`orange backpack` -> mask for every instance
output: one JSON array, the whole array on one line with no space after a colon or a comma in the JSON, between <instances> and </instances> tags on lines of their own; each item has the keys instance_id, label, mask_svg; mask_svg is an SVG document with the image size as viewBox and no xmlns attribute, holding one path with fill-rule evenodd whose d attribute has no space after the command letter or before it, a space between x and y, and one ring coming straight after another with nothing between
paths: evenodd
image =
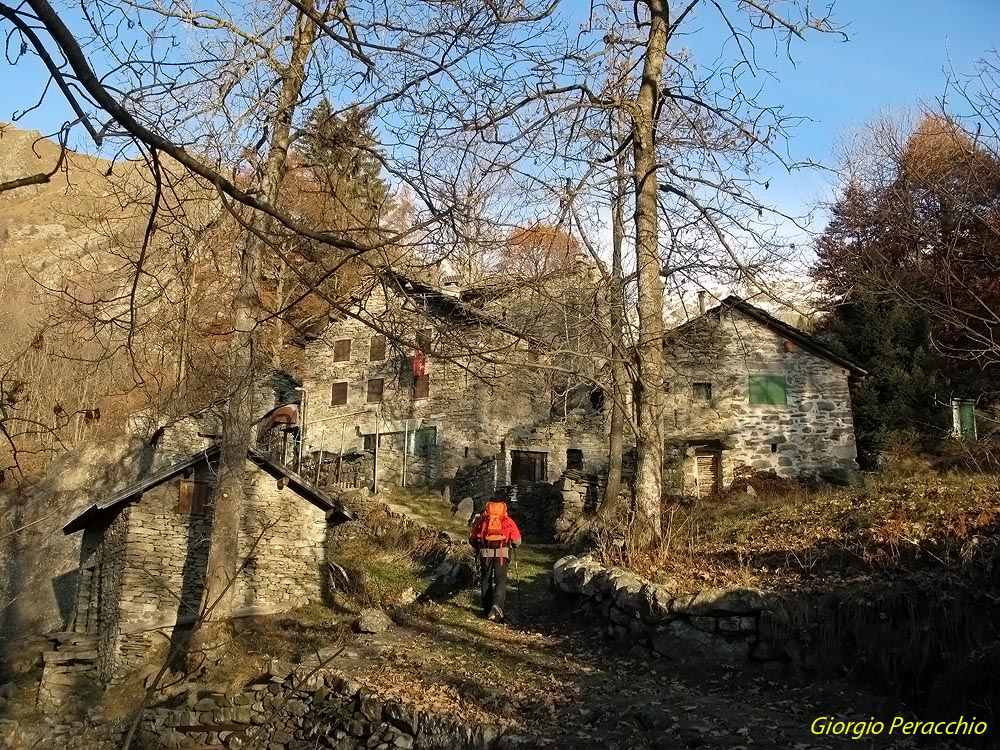
<instances>
[{"instance_id":1,"label":"orange backpack","mask_svg":"<svg viewBox=\"0 0 1000 750\"><path fill-rule=\"evenodd\" d=\"M491 546L499 546L505 541L507 536L503 529L504 521L508 516L506 503L496 501L488 501L483 514L483 520L479 532L479 539Z\"/></svg>"}]
</instances>

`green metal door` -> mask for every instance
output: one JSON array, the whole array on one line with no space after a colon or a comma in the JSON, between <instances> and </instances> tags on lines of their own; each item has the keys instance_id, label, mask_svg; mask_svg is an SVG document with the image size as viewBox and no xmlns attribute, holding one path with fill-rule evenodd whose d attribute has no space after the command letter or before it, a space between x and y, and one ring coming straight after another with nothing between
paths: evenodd
<instances>
[{"instance_id":1,"label":"green metal door","mask_svg":"<svg viewBox=\"0 0 1000 750\"><path fill-rule=\"evenodd\" d=\"M961 437L966 440L977 440L974 402L968 401L964 401L959 404L959 411L960 433Z\"/></svg>"}]
</instances>

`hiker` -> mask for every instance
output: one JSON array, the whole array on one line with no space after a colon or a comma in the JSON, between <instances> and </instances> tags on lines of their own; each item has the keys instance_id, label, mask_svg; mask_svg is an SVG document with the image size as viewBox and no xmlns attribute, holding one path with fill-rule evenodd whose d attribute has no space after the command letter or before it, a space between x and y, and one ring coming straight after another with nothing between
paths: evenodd
<instances>
[{"instance_id":1,"label":"hiker","mask_svg":"<svg viewBox=\"0 0 1000 750\"><path fill-rule=\"evenodd\" d=\"M506 503L495 497L490 497L484 510L470 532L469 541L478 554L482 576L482 606L485 617L491 621L502 622L504 618L507 574L510 561L511 549L521 544L521 533L512 518L508 515Z\"/></svg>"}]
</instances>

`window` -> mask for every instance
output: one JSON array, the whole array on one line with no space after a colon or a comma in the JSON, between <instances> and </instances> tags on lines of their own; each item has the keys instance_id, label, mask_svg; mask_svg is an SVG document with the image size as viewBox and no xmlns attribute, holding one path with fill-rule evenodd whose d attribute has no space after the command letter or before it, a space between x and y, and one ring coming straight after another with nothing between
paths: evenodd
<instances>
[{"instance_id":1,"label":"window","mask_svg":"<svg viewBox=\"0 0 1000 750\"><path fill-rule=\"evenodd\" d=\"M437 427L425 427L416 430L410 434L411 444L409 454L425 458L429 457L431 453L431 449L436 445Z\"/></svg>"},{"instance_id":2,"label":"window","mask_svg":"<svg viewBox=\"0 0 1000 750\"><path fill-rule=\"evenodd\" d=\"M204 482L182 479L179 484L176 512L180 514L201 514L205 512L208 497L209 485Z\"/></svg>"},{"instance_id":3,"label":"window","mask_svg":"<svg viewBox=\"0 0 1000 750\"><path fill-rule=\"evenodd\" d=\"M601 412L604 410L605 402L605 392L599 388L590 391L589 398L592 408L597 412Z\"/></svg>"},{"instance_id":4,"label":"window","mask_svg":"<svg viewBox=\"0 0 1000 750\"><path fill-rule=\"evenodd\" d=\"M573 469L582 470L583 466L583 451L579 449L567 449L566 456L566 461L567 469Z\"/></svg>"},{"instance_id":5,"label":"window","mask_svg":"<svg viewBox=\"0 0 1000 750\"><path fill-rule=\"evenodd\" d=\"M429 375L414 375L413 393L415 399L429 398Z\"/></svg>"},{"instance_id":6,"label":"window","mask_svg":"<svg viewBox=\"0 0 1000 750\"><path fill-rule=\"evenodd\" d=\"M712 384L709 382L693 382L693 400L705 402L712 400Z\"/></svg>"},{"instance_id":7,"label":"window","mask_svg":"<svg viewBox=\"0 0 1000 750\"><path fill-rule=\"evenodd\" d=\"M386 359L386 336L379 334L374 334L370 340L370 354L369 361L380 361Z\"/></svg>"},{"instance_id":8,"label":"window","mask_svg":"<svg viewBox=\"0 0 1000 750\"><path fill-rule=\"evenodd\" d=\"M376 436L373 434L365 434L363 437L363 449L366 451L374 451L376 446Z\"/></svg>"},{"instance_id":9,"label":"window","mask_svg":"<svg viewBox=\"0 0 1000 750\"><path fill-rule=\"evenodd\" d=\"M334 362L350 361L351 356L351 339L341 339L334 342Z\"/></svg>"},{"instance_id":10,"label":"window","mask_svg":"<svg viewBox=\"0 0 1000 750\"><path fill-rule=\"evenodd\" d=\"M382 403L383 397L384 379L380 378L376 379L370 379L367 383L367 403Z\"/></svg>"},{"instance_id":11,"label":"window","mask_svg":"<svg viewBox=\"0 0 1000 750\"><path fill-rule=\"evenodd\" d=\"M783 405L787 403L787 386L785 376L771 375L750 375L749 380L749 404L754 405Z\"/></svg>"},{"instance_id":12,"label":"window","mask_svg":"<svg viewBox=\"0 0 1000 750\"><path fill-rule=\"evenodd\" d=\"M331 397L331 406L342 405L347 404L348 398L348 384L346 381L333 383Z\"/></svg>"},{"instance_id":13,"label":"window","mask_svg":"<svg viewBox=\"0 0 1000 750\"><path fill-rule=\"evenodd\" d=\"M546 475L546 462L547 454L542 452L522 451L511 451L511 483L529 483L545 481Z\"/></svg>"}]
</instances>

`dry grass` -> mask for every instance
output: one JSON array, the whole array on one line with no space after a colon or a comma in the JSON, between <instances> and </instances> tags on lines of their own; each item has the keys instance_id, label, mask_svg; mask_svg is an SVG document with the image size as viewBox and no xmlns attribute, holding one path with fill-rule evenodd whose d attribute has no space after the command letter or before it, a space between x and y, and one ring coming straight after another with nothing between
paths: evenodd
<instances>
[{"instance_id":1,"label":"dry grass","mask_svg":"<svg viewBox=\"0 0 1000 750\"><path fill-rule=\"evenodd\" d=\"M406 513L417 521L435 529L465 537L469 532L468 519L456 516L452 511L452 505L448 502L438 493L418 488L393 489L390 503L405 509Z\"/></svg>"},{"instance_id":2,"label":"dry grass","mask_svg":"<svg viewBox=\"0 0 1000 750\"><path fill-rule=\"evenodd\" d=\"M621 541L623 534L598 534L599 550L605 561L661 578L669 578L682 587L700 588L707 584L788 587L813 584L822 578L890 571L904 566L968 570L991 565L1000 534L1000 486L994 474L939 474L923 464L918 472L912 464L905 478L891 475L871 481L866 487L823 491L783 487L749 496L741 492L693 504L666 506L663 521L664 543L654 552L632 549Z\"/></svg>"}]
</instances>

